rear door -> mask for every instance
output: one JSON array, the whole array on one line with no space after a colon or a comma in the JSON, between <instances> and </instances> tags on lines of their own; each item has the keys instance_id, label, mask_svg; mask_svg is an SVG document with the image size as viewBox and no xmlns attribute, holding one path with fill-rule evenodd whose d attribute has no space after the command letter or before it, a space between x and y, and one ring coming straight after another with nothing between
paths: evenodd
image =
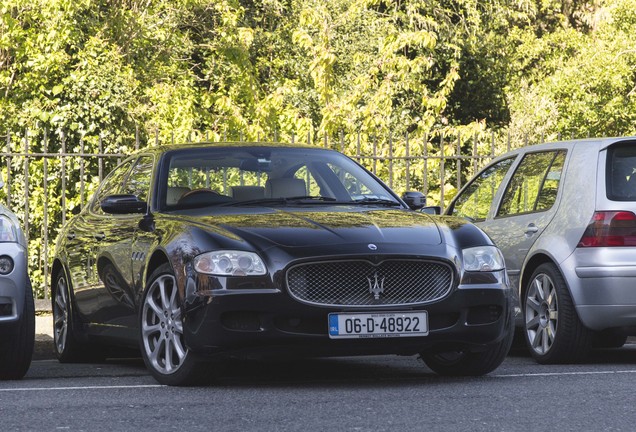
<instances>
[{"instance_id":1,"label":"rear door","mask_svg":"<svg viewBox=\"0 0 636 432\"><path fill-rule=\"evenodd\" d=\"M563 170L567 154L565 149L555 149L554 150L526 153L507 182L499 204L494 203L493 216L478 224L492 239L501 250L505 258L507 268L511 282L515 287L519 287L519 280L522 266L530 248L537 239L554 216L558 205L557 199L559 192Z\"/></svg>"}]
</instances>

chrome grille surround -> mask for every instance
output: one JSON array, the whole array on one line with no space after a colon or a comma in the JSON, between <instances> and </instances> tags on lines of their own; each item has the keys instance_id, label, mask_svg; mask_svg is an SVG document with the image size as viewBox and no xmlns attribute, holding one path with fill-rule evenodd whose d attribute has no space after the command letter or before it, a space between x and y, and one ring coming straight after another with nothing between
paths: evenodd
<instances>
[{"instance_id":1,"label":"chrome grille surround","mask_svg":"<svg viewBox=\"0 0 636 432\"><path fill-rule=\"evenodd\" d=\"M288 291L292 297L301 302L314 305L331 306L349 306L374 307L386 305L416 305L436 301L448 295L453 286L454 272L450 265L442 261L389 258L376 264L364 259L312 262L298 264L289 268L286 274L286 282Z\"/></svg>"}]
</instances>

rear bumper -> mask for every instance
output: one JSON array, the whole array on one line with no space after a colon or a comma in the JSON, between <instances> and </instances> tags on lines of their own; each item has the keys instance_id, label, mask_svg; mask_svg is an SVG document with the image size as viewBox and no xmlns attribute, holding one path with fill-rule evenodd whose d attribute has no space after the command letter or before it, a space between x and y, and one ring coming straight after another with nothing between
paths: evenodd
<instances>
[{"instance_id":1,"label":"rear bumper","mask_svg":"<svg viewBox=\"0 0 636 432\"><path fill-rule=\"evenodd\" d=\"M616 248L585 248L577 249L562 265L562 270L567 281L581 322L587 327L593 330L602 330L611 328L636 327L636 264L636 248Z\"/></svg>"},{"instance_id":2,"label":"rear bumper","mask_svg":"<svg viewBox=\"0 0 636 432\"><path fill-rule=\"evenodd\" d=\"M450 296L439 302L425 306L364 309L320 307L301 304L288 297L285 293L274 290L268 292L210 296L195 303L185 315L184 328L186 343L189 349L202 355L251 358L276 357L338 356L384 354L397 354L410 355L423 352L447 351L456 350L481 351L502 340L511 329L512 309L511 289L491 288L474 289L457 289ZM427 310L429 322L429 332L428 336L406 337L343 339L330 339L328 335L328 314L333 312L414 311Z\"/></svg>"}]
</instances>

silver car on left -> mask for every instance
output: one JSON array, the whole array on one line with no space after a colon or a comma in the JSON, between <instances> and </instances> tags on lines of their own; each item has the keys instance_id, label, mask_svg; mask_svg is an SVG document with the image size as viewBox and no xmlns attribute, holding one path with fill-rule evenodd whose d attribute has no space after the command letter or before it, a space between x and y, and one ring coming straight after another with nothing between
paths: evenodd
<instances>
[{"instance_id":1,"label":"silver car on left","mask_svg":"<svg viewBox=\"0 0 636 432\"><path fill-rule=\"evenodd\" d=\"M26 374L30 366L34 347L35 331L35 312L32 288L27 269L27 245L25 235L15 214L6 207L0 203L0 380L20 379ZM0 189L4 184L0 179Z\"/></svg>"}]
</instances>

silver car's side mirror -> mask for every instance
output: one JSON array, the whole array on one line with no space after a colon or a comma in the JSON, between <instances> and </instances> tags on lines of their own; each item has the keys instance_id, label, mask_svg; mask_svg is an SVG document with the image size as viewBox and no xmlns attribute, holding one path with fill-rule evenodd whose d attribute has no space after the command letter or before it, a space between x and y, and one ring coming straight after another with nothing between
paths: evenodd
<instances>
[{"instance_id":1,"label":"silver car's side mirror","mask_svg":"<svg viewBox=\"0 0 636 432\"><path fill-rule=\"evenodd\" d=\"M5 184L4 183L3 177L1 171L0 174L0 188L3 188Z\"/></svg>"}]
</instances>

